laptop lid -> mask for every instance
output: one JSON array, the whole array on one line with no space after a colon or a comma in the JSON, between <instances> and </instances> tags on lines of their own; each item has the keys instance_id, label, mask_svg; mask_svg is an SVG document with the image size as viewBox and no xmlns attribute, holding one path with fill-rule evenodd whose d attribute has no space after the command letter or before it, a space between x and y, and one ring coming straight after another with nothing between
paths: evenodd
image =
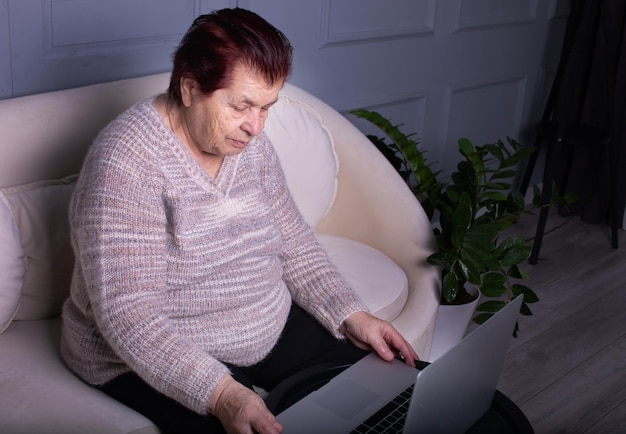
<instances>
[{"instance_id":1,"label":"laptop lid","mask_svg":"<svg viewBox=\"0 0 626 434\"><path fill-rule=\"evenodd\" d=\"M523 297L520 295L483 324L475 329L458 344L434 362L418 373L414 390L405 424L404 433L464 433L485 414L491 406L516 322L518 318Z\"/></svg>"},{"instance_id":2,"label":"laptop lid","mask_svg":"<svg viewBox=\"0 0 626 434\"><path fill-rule=\"evenodd\" d=\"M283 434L328 433L347 434L383 407L411 384L415 384L404 433L464 432L476 422L490 407L522 300L520 296L467 336L455 347L419 372L397 360L386 362L374 354L370 354L335 377L324 386L308 395L278 415L277 419L283 426Z\"/></svg>"}]
</instances>

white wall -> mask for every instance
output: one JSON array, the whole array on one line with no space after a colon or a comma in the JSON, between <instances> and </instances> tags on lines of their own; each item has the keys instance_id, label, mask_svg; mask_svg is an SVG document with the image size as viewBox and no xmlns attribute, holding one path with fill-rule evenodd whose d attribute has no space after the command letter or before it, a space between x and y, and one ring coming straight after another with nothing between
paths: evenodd
<instances>
[{"instance_id":1,"label":"white wall","mask_svg":"<svg viewBox=\"0 0 626 434\"><path fill-rule=\"evenodd\" d=\"M0 98L4 98L169 70L172 51L195 16L215 8L241 6L256 11L286 33L295 47L294 72L291 81L323 99L342 112L362 107L380 111L409 132L416 132L431 159L447 171L457 163L456 140L463 135L480 144L510 135L528 143L528 131L541 114L544 98L557 65L562 31L565 25L566 1L560 0L149 0L0 0ZM359 127L368 132L375 131L364 123L352 118Z\"/></svg>"},{"instance_id":2,"label":"white wall","mask_svg":"<svg viewBox=\"0 0 626 434\"><path fill-rule=\"evenodd\" d=\"M544 100L557 64L566 16L566 2L522 0L511 1L503 0L324 0L301 2L286 0L248 0L239 2L264 16L283 30L295 45L296 60L292 82L307 89L343 112L362 107L382 112L397 124L403 124L405 132L416 132L430 159L445 171L450 171L458 162L457 140L464 135L477 143L492 142L510 135L528 144L532 126L541 115ZM363 131L376 132L362 121L351 118Z\"/></svg>"}]
</instances>

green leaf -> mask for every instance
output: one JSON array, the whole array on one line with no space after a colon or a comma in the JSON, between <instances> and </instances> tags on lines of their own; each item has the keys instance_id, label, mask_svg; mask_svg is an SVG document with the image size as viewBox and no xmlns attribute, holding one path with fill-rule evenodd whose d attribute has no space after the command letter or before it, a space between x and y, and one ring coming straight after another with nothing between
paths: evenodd
<instances>
[{"instance_id":1,"label":"green leaf","mask_svg":"<svg viewBox=\"0 0 626 434\"><path fill-rule=\"evenodd\" d=\"M528 287L524 285L518 284L512 284L511 287L512 292L515 297L521 294L525 295L524 296L524 303L535 303L539 301L539 297L537 296L535 292Z\"/></svg>"},{"instance_id":2,"label":"green leaf","mask_svg":"<svg viewBox=\"0 0 626 434\"><path fill-rule=\"evenodd\" d=\"M449 185L446 189L445 193L445 197L447 197L450 203L455 205L459 202L461 194L461 191L453 185Z\"/></svg>"},{"instance_id":3,"label":"green leaf","mask_svg":"<svg viewBox=\"0 0 626 434\"><path fill-rule=\"evenodd\" d=\"M489 153L496 157L497 160L501 163L505 160L504 149L504 147L501 141L499 141L498 144L491 145L487 145L487 150L488 148Z\"/></svg>"},{"instance_id":4,"label":"green leaf","mask_svg":"<svg viewBox=\"0 0 626 434\"><path fill-rule=\"evenodd\" d=\"M484 323L485 322L495 314L491 313L482 313L474 316L472 320L479 325Z\"/></svg>"},{"instance_id":5,"label":"green leaf","mask_svg":"<svg viewBox=\"0 0 626 434\"><path fill-rule=\"evenodd\" d=\"M474 255L479 255L480 259L483 260L492 256L492 251L495 247L495 239L499 232L499 227L497 223L486 223L472 226L466 233L465 239L463 241L462 256L464 251L470 252Z\"/></svg>"},{"instance_id":6,"label":"green leaf","mask_svg":"<svg viewBox=\"0 0 626 434\"><path fill-rule=\"evenodd\" d=\"M460 138L458 141L459 148L461 153L466 156L468 156L475 152L475 149L472 143L466 138Z\"/></svg>"},{"instance_id":7,"label":"green leaf","mask_svg":"<svg viewBox=\"0 0 626 434\"><path fill-rule=\"evenodd\" d=\"M479 180L475 167L468 161L462 160L457 165L457 171L450 175L456 189L463 192L469 193L473 199L476 195L477 191L477 183Z\"/></svg>"},{"instance_id":8,"label":"green leaf","mask_svg":"<svg viewBox=\"0 0 626 434\"><path fill-rule=\"evenodd\" d=\"M510 169L512 170L502 170L497 172L493 174L492 179L497 179L510 178L515 176L516 172L517 171Z\"/></svg>"},{"instance_id":9,"label":"green leaf","mask_svg":"<svg viewBox=\"0 0 626 434\"><path fill-rule=\"evenodd\" d=\"M503 301L495 300L490 300L479 304L476 309L477 311L484 312L489 312L493 313L497 312L503 308L507 303Z\"/></svg>"},{"instance_id":10,"label":"green leaf","mask_svg":"<svg viewBox=\"0 0 626 434\"><path fill-rule=\"evenodd\" d=\"M466 280L473 284L478 285L481 283L481 272L483 268L482 263L463 259L459 259L456 263L457 267L458 277L463 280Z\"/></svg>"},{"instance_id":11,"label":"green leaf","mask_svg":"<svg viewBox=\"0 0 626 434\"><path fill-rule=\"evenodd\" d=\"M505 254L500 261L503 266L510 266L521 263L527 259L530 255L532 250L531 246L524 244L516 244L507 250Z\"/></svg>"},{"instance_id":12,"label":"green leaf","mask_svg":"<svg viewBox=\"0 0 626 434\"><path fill-rule=\"evenodd\" d=\"M505 289L506 280L505 276L501 273L497 272L489 272L484 274L482 278L482 282L480 286L480 290L485 296L490 297L500 297L506 293L506 287Z\"/></svg>"},{"instance_id":13,"label":"green leaf","mask_svg":"<svg viewBox=\"0 0 626 434\"><path fill-rule=\"evenodd\" d=\"M491 191L487 191L482 194L482 196L490 199L495 201L499 201L506 202L507 200L507 195L503 194L503 193Z\"/></svg>"},{"instance_id":14,"label":"green leaf","mask_svg":"<svg viewBox=\"0 0 626 434\"><path fill-rule=\"evenodd\" d=\"M524 301L520 309L520 313L523 315L527 316L531 316L532 314L532 312L528 306Z\"/></svg>"},{"instance_id":15,"label":"green leaf","mask_svg":"<svg viewBox=\"0 0 626 434\"><path fill-rule=\"evenodd\" d=\"M440 251L436 251L427 257L427 262L432 265L443 266L444 264L444 253Z\"/></svg>"},{"instance_id":16,"label":"green leaf","mask_svg":"<svg viewBox=\"0 0 626 434\"><path fill-rule=\"evenodd\" d=\"M452 303L456 298L458 294L459 282L454 273L446 273L443 279L442 284L442 289L444 297L448 303Z\"/></svg>"},{"instance_id":17,"label":"green leaf","mask_svg":"<svg viewBox=\"0 0 626 434\"><path fill-rule=\"evenodd\" d=\"M498 256L503 256L508 250L517 245L524 244L526 243L525 238L521 236L511 236L501 241L498 245L496 249L495 254L500 255Z\"/></svg>"},{"instance_id":18,"label":"green leaf","mask_svg":"<svg viewBox=\"0 0 626 434\"><path fill-rule=\"evenodd\" d=\"M484 184L484 188L496 190L507 190L511 188L511 184L510 183L498 182L489 182Z\"/></svg>"},{"instance_id":19,"label":"green leaf","mask_svg":"<svg viewBox=\"0 0 626 434\"><path fill-rule=\"evenodd\" d=\"M462 245L465 235L471 224L473 213L472 204L468 195L465 193L461 195L458 205L455 210L453 216L454 225L451 240L453 246L458 247Z\"/></svg>"},{"instance_id":20,"label":"green leaf","mask_svg":"<svg viewBox=\"0 0 626 434\"><path fill-rule=\"evenodd\" d=\"M517 264L510 266L507 272L508 275L513 278L517 279L521 279L528 280L529 276L520 268L518 264Z\"/></svg>"}]
</instances>

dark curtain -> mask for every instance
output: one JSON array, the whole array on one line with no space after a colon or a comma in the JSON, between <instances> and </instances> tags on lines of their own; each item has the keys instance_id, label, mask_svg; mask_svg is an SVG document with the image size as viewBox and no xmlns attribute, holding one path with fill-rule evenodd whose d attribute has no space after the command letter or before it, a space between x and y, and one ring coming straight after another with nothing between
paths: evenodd
<instances>
[{"instance_id":1,"label":"dark curtain","mask_svg":"<svg viewBox=\"0 0 626 434\"><path fill-rule=\"evenodd\" d=\"M561 192L577 192L580 200L575 204L561 210L561 214L578 215L589 223L612 222L616 220L621 227L626 197L626 0L572 0L559 65L542 122L567 126L570 138L553 143L554 167L554 178Z\"/></svg>"}]
</instances>

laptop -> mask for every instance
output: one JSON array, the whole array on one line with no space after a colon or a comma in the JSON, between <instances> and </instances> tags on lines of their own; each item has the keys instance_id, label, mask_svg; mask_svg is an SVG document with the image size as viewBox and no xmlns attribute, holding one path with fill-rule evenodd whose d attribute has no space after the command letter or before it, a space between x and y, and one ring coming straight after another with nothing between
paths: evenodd
<instances>
[{"instance_id":1,"label":"laptop","mask_svg":"<svg viewBox=\"0 0 626 434\"><path fill-rule=\"evenodd\" d=\"M399 419L377 432L424 433L464 433L487 412L491 406L510 341L520 310L523 297L520 295L484 323L469 334L455 347L421 370L410 367L398 360L386 362L375 354L370 354L345 370L318 389L304 397L278 415L277 419L282 425L284 434L304 434L308 433L343 434L354 432L363 432L359 426L370 419L379 418L380 413L400 413ZM403 393L406 397L405 409L395 410L397 397Z\"/></svg>"}]
</instances>

